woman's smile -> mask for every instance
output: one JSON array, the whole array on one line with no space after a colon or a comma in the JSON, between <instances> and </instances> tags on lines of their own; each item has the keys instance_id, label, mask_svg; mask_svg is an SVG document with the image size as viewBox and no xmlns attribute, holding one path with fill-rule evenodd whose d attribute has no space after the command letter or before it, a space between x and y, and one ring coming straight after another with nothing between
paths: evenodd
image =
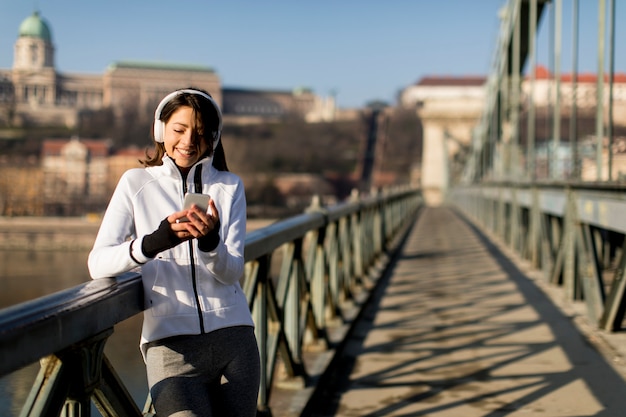
<instances>
[{"instance_id":1,"label":"woman's smile","mask_svg":"<svg viewBox=\"0 0 626 417\"><path fill-rule=\"evenodd\" d=\"M196 153L195 150L196 149L189 149L177 147L175 149L184 156L188 157L192 156Z\"/></svg>"}]
</instances>

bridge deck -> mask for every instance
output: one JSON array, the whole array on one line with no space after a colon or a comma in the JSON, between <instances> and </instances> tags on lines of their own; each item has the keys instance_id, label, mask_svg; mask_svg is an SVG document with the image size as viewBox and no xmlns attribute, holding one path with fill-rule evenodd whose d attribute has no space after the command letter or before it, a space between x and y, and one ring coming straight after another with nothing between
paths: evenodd
<instances>
[{"instance_id":1,"label":"bridge deck","mask_svg":"<svg viewBox=\"0 0 626 417\"><path fill-rule=\"evenodd\" d=\"M336 369L323 397L315 400L316 407L309 410L308 416L427 416L431 417L458 416L622 416L626 407L626 385L620 355L604 340L580 324L580 316L557 301L557 296L538 279L527 276L521 263L512 260L457 214L448 208L428 208L423 210L398 257L392 264L389 276L382 281L362 320L356 324L354 336L343 351L340 369Z\"/></svg>"}]
</instances>

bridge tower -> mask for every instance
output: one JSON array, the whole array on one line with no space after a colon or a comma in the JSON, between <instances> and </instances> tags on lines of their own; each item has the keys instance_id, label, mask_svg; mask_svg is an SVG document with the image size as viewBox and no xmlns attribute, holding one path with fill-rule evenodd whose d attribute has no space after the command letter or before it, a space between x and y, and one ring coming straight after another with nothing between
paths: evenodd
<instances>
[{"instance_id":1,"label":"bridge tower","mask_svg":"<svg viewBox=\"0 0 626 417\"><path fill-rule=\"evenodd\" d=\"M486 77L425 77L416 84L405 89L401 100L404 106L415 106L423 127L423 139L421 185L424 198L427 204L433 206L442 205L451 182L457 179L460 167L455 161L462 158L470 148L473 129L481 115L484 107Z\"/></svg>"}]
</instances>

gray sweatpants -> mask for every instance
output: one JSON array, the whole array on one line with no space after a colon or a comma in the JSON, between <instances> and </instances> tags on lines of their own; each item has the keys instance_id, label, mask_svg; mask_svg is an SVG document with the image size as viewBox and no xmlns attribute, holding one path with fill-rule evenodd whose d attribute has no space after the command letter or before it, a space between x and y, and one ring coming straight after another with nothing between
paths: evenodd
<instances>
[{"instance_id":1,"label":"gray sweatpants","mask_svg":"<svg viewBox=\"0 0 626 417\"><path fill-rule=\"evenodd\" d=\"M253 328L246 326L221 329L204 335L178 336L150 343L146 354L147 374L151 397L158 417L205 417L221 416L255 417L260 379L260 359Z\"/></svg>"}]
</instances>

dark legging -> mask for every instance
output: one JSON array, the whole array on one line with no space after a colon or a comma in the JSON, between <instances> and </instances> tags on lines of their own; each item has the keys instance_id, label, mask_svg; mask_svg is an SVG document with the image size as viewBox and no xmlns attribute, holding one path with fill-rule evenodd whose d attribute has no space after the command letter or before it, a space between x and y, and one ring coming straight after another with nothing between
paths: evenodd
<instances>
[{"instance_id":1,"label":"dark legging","mask_svg":"<svg viewBox=\"0 0 626 417\"><path fill-rule=\"evenodd\" d=\"M214 416L255 417L260 378L260 360L253 328L246 326L221 329L207 334L192 336L178 336L150 343L146 355L148 384L156 412L158 417L210 417Z\"/></svg>"}]
</instances>

